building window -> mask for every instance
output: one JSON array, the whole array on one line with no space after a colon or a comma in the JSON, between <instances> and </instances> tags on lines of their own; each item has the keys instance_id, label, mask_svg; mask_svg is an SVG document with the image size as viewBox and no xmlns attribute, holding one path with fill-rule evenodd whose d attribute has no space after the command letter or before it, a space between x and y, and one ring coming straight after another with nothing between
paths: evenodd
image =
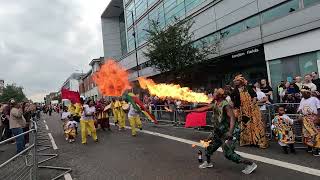
<instances>
[{"instance_id":1,"label":"building window","mask_svg":"<svg viewBox=\"0 0 320 180\"><path fill-rule=\"evenodd\" d=\"M132 12L134 17L133 17L135 20L135 14L134 5L134 1L132 1L124 11L126 14L126 19L127 27L131 26L133 23L132 14Z\"/></svg>"},{"instance_id":2,"label":"building window","mask_svg":"<svg viewBox=\"0 0 320 180\"><path fill-rule=\"evenodd\" d=\"M244 29L244 24L243 22L239 22L224 29L222 29L220 35L221 33L221 38L227 38L234 35L239 33L243 31Z\"/></svg>"},{"instance_id":3,"label":"building window","mask_svg":"<svg viewBox=\"0 0 320 180\"><path fill-rule=\"evenodd\" d=\"M185 11L184 0L165 0L164 3L164 9L166 21L167 24L174 22L175 18L179 19L180 18L184 16L185 16Z\"/></svg>"},{"instance_id":4,"label":"building window","mask_svg":"<svg viewBox=\"0 0 320 180\"><path fill-rule=\"evenodd\" d=\"M124 19L124 14L122 13L119 17L119 25L120 33L121 49L122 55L126 54L127 52L127 46L126 33L126 29Z\"/></svg>"},{"instance_id":5,"label":"building window","mask_svg":"<svg viewBox=\"0 0 320 180\"><path fill-rule=\"evenodd\" d=\"M203 48L201 47L208 46L206 47L214 45L219 41L219 34L221 33L217 32L215 33L214 33L198 40L194 42L194 46L198 48Z\"/></svg>"},{"instance_id":6,"label":"building window","mask_svg":"<svg viewBox=\"0 0 320 180\"><path fill-rule=\"evenodd\" d=\"M128 50L129 52L133 50L134 50L134 42L133 29L132 28L128 31L127 35L129 36L127 36L128 40Z\"/></svg>"},{"instance_id":7,"label":"building window","mask_svg":"<svg viewBox=\"0 0 320 180\"><path fill-rule=\"evenodd\" d=\"M260 22L259 24L260 19L259 21L259 15L258 15L251 17L247 19L244 21L245 29L249 29L259 26Z\"/></svg>"},{"instance_id":8,"label":"building window","mask_svg":"<svg viewBox=\"0 0 320 180\"><path fill-rule=\"evenodd\" d=\"M303 76L310 73L314 71L318 72L317 62L318 56L319 51L317 52L312 52L283 58L270 61L269 62L269 66L272 84L273 88L276 89L276 88L282 80L283 81L292 80L294 77L299 76Z\"/></svg>"},{"instance_id":9,"label":"building window","mask_svg":"<svg viewBox=\"0 0 320 180\"><path fill-rule=\"evenodd\" d=\"M285 3L270 9L262 13L263 24L270 21L287 15L299 9L299 0L292 0L290 1Z\"/></svg>"},{"instance_id":10,"label":"building window","mask_svg":"<svg viewBox=\"0 0 320 180\"><path fill-rule=\"evenodd\" d=\"M186 12L189 12L196 7L206 1L204 0L185 0L186 8Z\"/></svg>"},{"instance_id":11,"label":"building window","mask_svg":"<svg viewBox=\"0 0 320 180\"><path fill-rule=\"evenodd\" d=\"M146 41L147 37L147 31L145 31L149 29L149 21L147 16L145 17L140 21L139 22L137 25L137 43L139 47L141 45Z\"/></svg>"},{"instance_id":12,"label":"building window","mask_svg":"<svg viewBox=\"0 0 320 180\"><path fill-rule=\"evenodd\" d=\"M157 2L159 0L148 0L148 7L150 7L154 5L156 1Z\"/></svg>"},{"instance_id":13,"label":"building window","mask_svg":"<svg viewBox=\"0 0 320 180\"><path fill-rule=\"evenodd\" d=\"M308 7L314 5L316 3L320 3L320 0L302 0L304 1L303 4L304 2L304 7Z\"/></svg>"},{"instance_id":14,"label":"building window","mask_svg":"<svg viewBox=\"0 0 320 180\"><path fill-rule=\"evenodd\" d=\"M164 11L163 7L163 3L160 4L154 9L149 13L149 17L148 17L150 22L153 21L154 21L159 24L159 25L162 29L165 25ZM151 25L151 23L148 24Z\"/></svg>"},{"instance_id":15,"label":"building window","mask_svg":"<svg viewBox=\"0 0 320 180\"><path fill-rule=\"evenodd\" d=\"M136 0L135 3L136 18L138 19L145 11L146 13L147 7L147 1L145 0Z\"/></svg>"}]
</instances>

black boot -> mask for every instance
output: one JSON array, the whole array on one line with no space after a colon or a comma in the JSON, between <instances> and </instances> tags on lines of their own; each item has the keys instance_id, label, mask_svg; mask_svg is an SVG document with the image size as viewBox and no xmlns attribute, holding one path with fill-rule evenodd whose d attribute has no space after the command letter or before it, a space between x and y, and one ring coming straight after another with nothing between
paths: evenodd
<instances>
[{"instance_id":1,"label":"black boot","mask_svg":"<svg viewBox=\"0 0 320 180\"><path fill-rule=\"evenodd\" d=\"M289 144L290 152L294 154L296 153L294 146L294 144Z\"/></svg>"},{"instance_id":2,"label":"black boot","mask_svg":"<svg viewBox=\"0 0 320 180\"><path fill-rule=\"evenodd\" d=\"M282 147L284 154L288 154L288 150L287 146L282 146Z\"/></svg>"}]
</instances>

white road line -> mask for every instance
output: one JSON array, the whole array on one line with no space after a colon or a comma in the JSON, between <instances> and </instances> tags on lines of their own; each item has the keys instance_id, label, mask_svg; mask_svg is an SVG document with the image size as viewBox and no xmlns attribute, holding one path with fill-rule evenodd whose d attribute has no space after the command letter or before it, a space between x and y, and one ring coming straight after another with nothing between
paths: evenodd
<instances>
[{"instance_id":1,"label":"white road line","mask_svg":"<svg viewBox=\"0 0 320 180\"><path fill-rule=\"evenodd\" d=\"M268 164L281 167L284 168L300 172L316 176L320 176L320 170L308 167L295 164L282 161L264 157L262 156L255 155L242 152L238 151L235 152L237 153L243 157L249 159L262 162ZM203 145L198 142L193 141L177 137L164 134L150 131L146 130L137 130L139 131L148 134L176 141L188 144L193 145L193 144L197 146L203 147ZM220 147L217 151L222 152L222 150ZM131 129L131 127L126 127L127 129ZM109 124L113 124L114 125L115 124L111 123Z\"/></svg>"},{"instance_id":2,"label":"white road line","mask_svg":"<svg viewBox=\"0 0 320 180\"><path fill-rule=\"evenodd\" d=\"M59 149L58 148L51 133L48 133L48 135L51 141L53 149L55 150Z\"/></svg>"},{"instance_id":3,"label":"white road line","mask_svg":"<svg viewBox=\"0 0 320 180\"><path fill-rule=\"evenodd\" d=\"M45 123L46 130L49 130L49 128Z\"/></svg>"},{"instance_id":4,"label":"white road line","mask_svg":"<svg viewBox=\"0 0 320 180\"><path fill-rule=\"evenodd\" d=\"M64 176L65 180L72 180L72 178L70 174L71 173L66 173Z\"/></svg>"}]
</instances>

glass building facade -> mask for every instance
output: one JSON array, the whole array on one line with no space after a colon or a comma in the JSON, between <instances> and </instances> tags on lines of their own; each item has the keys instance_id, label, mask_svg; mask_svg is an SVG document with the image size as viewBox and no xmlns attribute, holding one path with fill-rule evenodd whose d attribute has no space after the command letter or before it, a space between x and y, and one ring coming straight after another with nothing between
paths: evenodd
<instances>
[{"instance_id":1,"label":"glass building facade","mask_svg":"<svg viewBox=\"0 0 320 180\"><path fill-rule=\"evenodd\" d=\"M138 46L142 45L146 42L147 36L146 30L149 29L151 20L156 21L162 28L171 23L176 19L184 19L188 13L206 1L207 0L130 0L125 0L126 11L125 9L128 38L128 52L134 50L134 41L132 29L133 22L132 15L133 14L136 25L137 33L137 42ZM202 38L198 39L198 41L208 41L208 43L214 43L220 39L228 38L252 28L256 27L274 20L283 17L300 9L308 7L320 2L320 0L289 0L253 16L247 18L215 32L213 32ZM211 40L215 38L215 42Z\"/></svg>"}]
</instances>

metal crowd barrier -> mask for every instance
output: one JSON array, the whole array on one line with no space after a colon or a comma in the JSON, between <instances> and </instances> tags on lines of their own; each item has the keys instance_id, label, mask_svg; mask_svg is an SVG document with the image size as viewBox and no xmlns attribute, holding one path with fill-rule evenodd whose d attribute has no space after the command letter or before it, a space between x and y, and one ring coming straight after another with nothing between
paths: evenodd
<instances>
[{"instance_id":1,"label":"metal crowd barrier","mask_svg":"<svg viewBox=\"0 0 320 180\"><path fill-rule=\"evenodd\" d=\"M273 104L260 104L266 106L266 110L261 110L262 119L265 124L266 129L266 133L268 137L270 140L274 138L271 129L272 121L277 113L277 107L281 106L285 107L287 111L287 115L294 120L294 127L293 125L295 135L296 137L296 142L301 143L302 141L302 125L300 121L298 119L300 115L297 112L298 106L299 108L299 103L277 103ZM167 123L179 126L180 125L184 125L185 123L187 113L185 113L182 109L186 110L187 109L192 109L192 106L180 106L180 108L173 107L173 111L169 111L164 108L167 107L163 105L159 105L150 110L152 111L151 112L159 122ZM207 115L207 128L212 128L212 124L211 119L213 112L208 110Z\"/></svg>"},{"instance_id":2,"label":"metal crowd barrier","mask_svg":"<svg viewBox=\"0 0 320 180\"><path fill-rule=\"evenodd\" d=\"M12 137L0 142L0 145L5 145L9 142L16 139L17 138L23 136L29 136L29 146L24 149L24 150L10 158L1 164L0 165L0 179L9 180L36 180L37 178L37 158L36 154L37 132L37 123L31 119L30 130L16 136Z\"/></svg>"}]
</instances>

